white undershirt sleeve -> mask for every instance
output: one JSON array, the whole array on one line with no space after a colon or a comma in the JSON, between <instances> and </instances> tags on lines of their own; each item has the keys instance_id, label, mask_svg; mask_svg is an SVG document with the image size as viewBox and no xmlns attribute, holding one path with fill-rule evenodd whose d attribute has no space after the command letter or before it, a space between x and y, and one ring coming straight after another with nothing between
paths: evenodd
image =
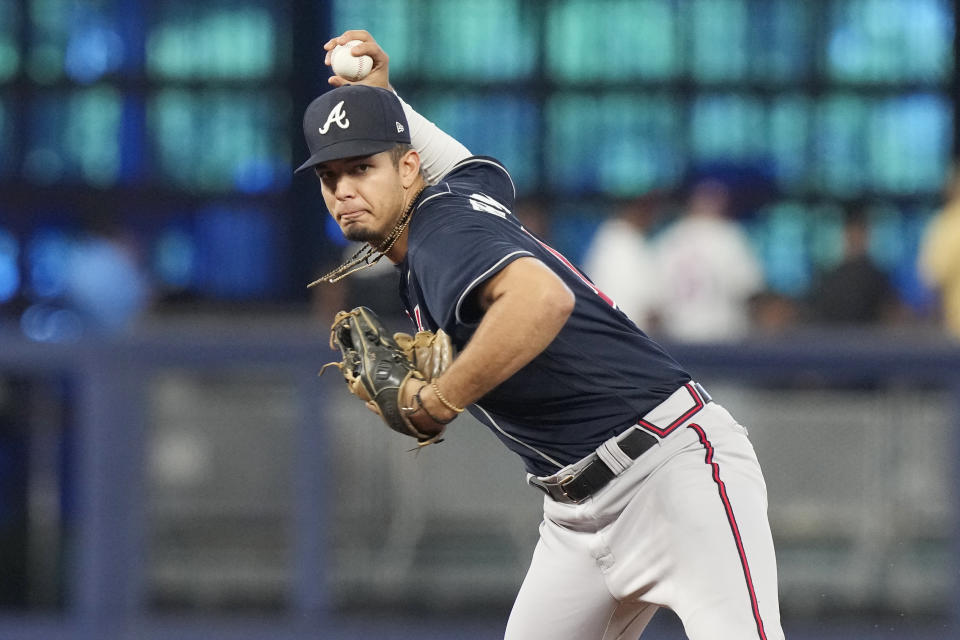
<instances>
[{"instance_id":1,"label":"white undershirt sleeve","mask_svg":"<svg viewBox=\"0 0 960 640\"><path fill-rule=\"evenodd\" d=\"M472 155L464 145L418 113L398 96L410 127L411 145L420 154L422 171L429 184L435 184L459 162Z\"/></svg>"}]
</instances>

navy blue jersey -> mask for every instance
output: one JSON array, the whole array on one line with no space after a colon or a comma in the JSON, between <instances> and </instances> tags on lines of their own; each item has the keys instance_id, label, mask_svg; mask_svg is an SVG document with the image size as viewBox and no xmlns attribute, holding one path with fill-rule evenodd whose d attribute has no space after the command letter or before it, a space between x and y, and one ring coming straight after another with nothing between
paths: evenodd
<instances>
[{"instance_id":1,"label":"navy blue jersey","mask_svg":"<svg viewBox=\"0 0 960 640\"><path fill-rule=\"evenodd\" d=\"M528 256L541 260L565 282L575 295L575 309L558 335L540 355L469 408L472 414L491 429L512 450L522 457L529 473L546 476L592 452L607 439L622 432L691 378L685 371L560 254L525 229L511 211L516 194L507 169L491 158L474 156L456 165L439 184L427 188L421 195L410 223L407 256L401 264L400 293L407 311L420 329L445 330L459 350L466 346L481 318L475 297L478 287L515 259Z\"/></svg>"}]
</instances>

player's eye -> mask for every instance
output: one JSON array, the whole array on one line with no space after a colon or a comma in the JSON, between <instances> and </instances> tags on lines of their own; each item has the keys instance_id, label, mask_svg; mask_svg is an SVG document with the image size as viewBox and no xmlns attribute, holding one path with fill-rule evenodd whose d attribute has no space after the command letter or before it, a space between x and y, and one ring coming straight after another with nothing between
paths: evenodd
<instances>
[{"instance_id":1,"label":"player's eye","mask_svg":"<svg viewBox=\"0 0 960 640\"><path fill-rule=\"evenodd\" d=\"M359 164L354 166L353 171L354 174L362 175L366 173L371 166L372 165L366 164Z\"/></svg>"}]
</instances>

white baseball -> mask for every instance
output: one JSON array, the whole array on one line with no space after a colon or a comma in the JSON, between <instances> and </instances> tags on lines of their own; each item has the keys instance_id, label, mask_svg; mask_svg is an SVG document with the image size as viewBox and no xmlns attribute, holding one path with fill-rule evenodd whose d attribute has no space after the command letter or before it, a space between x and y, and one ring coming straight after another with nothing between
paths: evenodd
<instances>
[{"instance_id":1,"label":"white baseball","mask_svg":"<svg viewBox=\"0 0 960 640\"><path fill-rule=\"evenodd\" d=\"M372 68L373 64L373 60L369 55L364 55L355 57L351 55L350 50L355 46L362 44L362 40L352 40L343 45L337 45L331 53L331 66L334 73L348 81L357 81L361 80L368 75Z\"/></svg>"}]
</instances>

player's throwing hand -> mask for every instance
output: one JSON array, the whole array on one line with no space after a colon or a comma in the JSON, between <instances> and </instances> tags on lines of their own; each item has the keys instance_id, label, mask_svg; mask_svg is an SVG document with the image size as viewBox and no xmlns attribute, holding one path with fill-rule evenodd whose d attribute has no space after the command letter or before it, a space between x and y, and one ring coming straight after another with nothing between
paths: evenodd
<instances>
[{"instance_id":1,"label":"player's throwing hand","mask_svg":"<svg viewBox=\"0 0 960 640\"><path fill-rule=\"evenodd\" d=\"M356 57L366 55L371 57L373 61L372 70L361 80L351 82L335 74L331 75L328 79L328 83L335 87L340 87L349 84L360 84L393 90L389 83L389 57L372 36L366 30L348 30L339 36L331 39L322 46L326 51L324 64L332 67L331 54L334 48L339 45L344 45L353 40L358 40L362 42L349 50L349 54Z\"/></svg>"}]
</instances>

